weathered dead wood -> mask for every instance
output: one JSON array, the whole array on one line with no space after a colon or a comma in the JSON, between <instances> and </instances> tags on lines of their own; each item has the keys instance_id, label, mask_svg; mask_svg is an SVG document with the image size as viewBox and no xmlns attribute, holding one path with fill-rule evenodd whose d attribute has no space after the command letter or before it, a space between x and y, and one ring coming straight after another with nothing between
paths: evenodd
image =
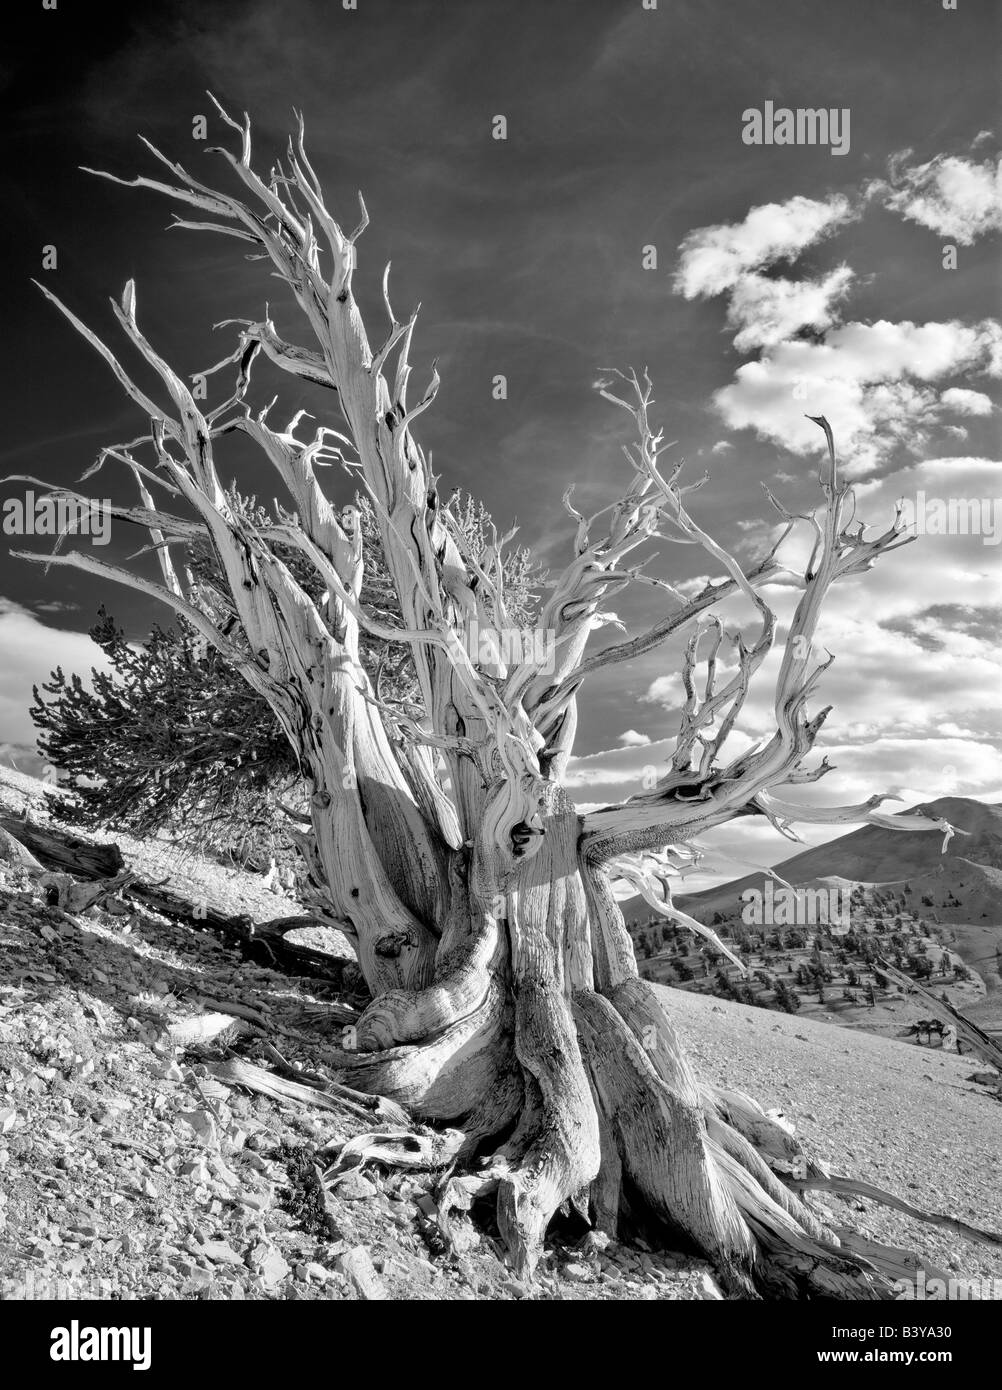
<instances>
[{"instance_id":1,"label":"weathered dead wood","mask_svg":"<svg viewBox=\"0 0 1002 1390\"><path fill-rule=\"evenodd\" d=\"M139 882L128 887L127 896L165 916L219 936L240 951L244 958L285 973L324 980L342 988L356 988L361 980L354 961L329 954L287 939L286 932L312 927L337 928L334 922L314 916L284 917L265 923L255 923L248 914L231 915L204 898L197 904L164 886Z\"/></svg>"},{"instance_id":2,"label":"weathered dead wood","mask_svg":"<svg viewBox=\"0 0 1002 1390\"><path fill-rule=\"evenodd\" d=\"M45 868L86 881L109 880L108 891L117 892L172 919L222 936L227 942L238 947L246 958L287 973L322 979L343 987L359 982L353 962L286 939L285 932L312 927L335 928L335 922L313 916L286 916L256 925L248 915L232 915L208 898L196 904L163 884L149 884L130 875L123 876L125 861L118 844L96 844L53 826L42 827L0 810L0 832L6 832ZM101 892L95 897L84 892L75 894L80 905L67 910L78 911L107 894Z\"/></svg>"},{"instance_id":3,"label":"weathered dead wood","mask_svg":"<svg viewBox=\"0 0 1002 1390\"><path fill-rule=\"evenodd\" d=\"M34 873L42 872L43 866L27 847L6 830L0 827L0 862Z\"/></svg>"},{"instance_id":4,"label":"weathered dead wood","mask_svg":"<svg viewBox=\"0 0 1002 1390\"><path fill-rule=\"evenodd\" d=\"M986 1231L945 1215L927 1212L914 1206L894 1195L863 1181L834 1175L829 1177L820 1177L791 1181L790 1185L799 1191L821 1190L843 1195L860 1196L899 1211L917 1221L946 1229L975 1242L992 1246L1002 1246L1002 1235Z\"/></svg>"},{"instance_id":5,"label":"weathered dead wood","mask_svg":"<svg viewBox=\"0 0 1002 1390\"><path fill-rule=\"evenodd\" d=\"M199 1046L216 1040L225 1035L228 1040L235 1040L240 1033L247 1031L246 1025L242 1019L235 1017L227 1011L204 1013L180 1020L168 1026L167 1032L171 1042L179 1047Z\"/></svg>"},{"instance_id":6,"label":"weathered dead wood","mask_svg":"<svg viewBox=\"0 0 1002 1390\"><path fill-rule=\"evenodd\" d=\"M915 1288L919 1280L920 1270L926 1281L939 1278L946 1285L952 1276L945 1270L933 1263L925 1256L903 1248L886 1245L863 1236L850 1228L836 1227L835 1231L841 1247L872 1266L894 1284L900 1283Z\"/></svg>"},{"instance_id":7,"label":"weathered dead wood","mask_svg":"<svg viewBox=\"0 0 1002 1390\"><path fill-rule=\"evenodd\" d=\"M287 932L315 927L331 930L339 930L337 923L325 918L314 916L290 916L274 919L265 923L254 923L245 918L240 919L240 940L244 955L260 964L273 964L275 968L285 972L330 981L345 989L354 989L362 984L361 975L353 959L346 956L336 956L288 939Z\"/></svg>"},{"instance_id":8,"label":"weathered dead wood","mask_svg":"<svg viewBox=\"0 0 1002 1390\"><path fill-rule=\"evenodd\" d=\"M321 1176L327 1188L332 1188L351 1172L360 1171L369 1161L403 1169L427 1171L448 1168L453 1164L466 1138L461 1130L449 1129L438 1131L428 1129L416 1130L412 1127L386 1127L377 1132L363 1134L330 1146L337 1149L337 1158Z\"/></svg>"},{"instance_id":9,"label":"weathered dead wood","mask_svg":"<svg viewBox=\"0 0 1002 1390\"><path fill-rule=\"evenodd\" d=\"M80 914L95 906L111 910L113 901L136 877L130 872L126 871L110 879L99 878L79 883L71 874L59 872L45 872L38 878L38 887L45 895L50 906L57 906L68 914ZM119 915L129 910L122 907L121 902L115 902L115 910Z\"/></svg>"},{"instance_id":10,"label":"weathered dead wood","mask_svg":"<svg viewBox=\"0 0 1002 1390\"><path fill-rule=\"evenodd\" d=\"M207 1068L216 1079L231 1085L239 1085L273 1099L290 1101L319 1108L350 1113L369 1122L374 1116L392 1124L406 1125L410 1122L407 1113L396 1103L380 1097L362 1094L333 1082L320 1081L306 1083L291 1081L240 1059L233 1058L211 1065Z\"/></svg>"},{"instance_id":11,"label":"weathered dead wood","mask_svg":"<svg viewBox=\"0 0 1002 1390\"><path fill-rule=\"evenodd\" d=\"M28 820L23 820L8 811L0 809L0 830L5 831L27 849L43 867L51 870L68 872L80 878L112 878L124 869L125 862L120 849L116 844L99 844L80 838L51 826L41 826Z\"/></svg>"}]
</instances>

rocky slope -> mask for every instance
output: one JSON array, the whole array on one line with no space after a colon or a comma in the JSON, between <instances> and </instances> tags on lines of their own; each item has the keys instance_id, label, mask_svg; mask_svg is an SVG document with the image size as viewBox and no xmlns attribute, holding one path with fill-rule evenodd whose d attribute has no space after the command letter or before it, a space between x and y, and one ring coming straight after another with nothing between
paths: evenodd
<instances>
[{"instance_id":1,"label":"rocky slope","mask_svg":"<svg viewBox=\"0 0 1002 1390\"><path fill-rule=\"evenodd\" d=\"M383 1123L350 1107L277 1098L223 1084L214 1073L220 1058L236 1056L285 1076L322 1065L339 999L330 987L235 960L213 937L139 908L118 916L98 908L74 917L44 903L30 874L0 864L0 1293L5 1298L490 1299L678 1300L717 1296L705 1264L671 1252L627 1247L568 1228L555 1230L537 1280L521 1285L503 1268L491 1223L463 1228L455 1253L444 1252L432 1221L429 1177L379 1166L348 1172L324 1202L313 1169L331 1164L345 1142ZM970 1059L926 1056L915 1049L669 990L665 999L703 1071L790 1114L823 1159L923 1205L999 1229L1002 1225L997 1169L1001 1110L985 1092L967 1082ZM827 1198L836 1219L976 1277L1002 1276L995 1252L866 1204ZM218 867L178 856L167 843L122 843L131 866L151 877L170 868L177 883L212 880ZM276 901L250 876L225 880L236 904L261 919L275 915ZM0 774L0 800L42 814L40 784Z\"/></svg>"}]
</instances>

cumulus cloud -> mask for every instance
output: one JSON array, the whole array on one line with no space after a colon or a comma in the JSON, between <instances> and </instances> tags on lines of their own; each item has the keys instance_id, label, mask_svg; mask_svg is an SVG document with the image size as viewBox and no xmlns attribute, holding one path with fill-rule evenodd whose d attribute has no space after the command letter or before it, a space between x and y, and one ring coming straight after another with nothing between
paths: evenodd
<instances>
[{"instance_id":1,"label":"cumulus cloud","mask_svg":"<svg viewBox=\"0 0 1002 1390\"><path fill-rule=\"evenodd\" d=\"M1002 230L1002 160L987 159L979 162L955 156L937 156L923 164L908 166L906 162L910 150L892 160L890 181L876 181L866 190L869 196L876 196L893 212L963 246L967 246L989 232Z\"/></svg>"},{"instance_id":2,"label":"cumulus cloud","mask_svg":"<svg viewBox=\"0 0 1002 1390\"><path fill-rule=\"evenodd\" d=\"M739 352L776 345L806 327L818 332L829 329L836 320L837 307L848 293L854 273L844 264L823 277L796 281L750 273L736 282L730 295L727 313L727 324L737 330L733 345Z\"/></svg>"},{"instance_id":3,"label":"cumulus cloud","mask_svg":"<svg viewBox=\"0 0 1002 1390\"><path fill-rule=\"evenodd\" d=\"M993 406L991 398L983 393L962 388L949 388L941 394L940 399L941 404L960 414L976 416L986 416L992 414Z\"/></svg>"},{"instance_id":4,"label":"cumulus cloud","mask_svg":"<svg viewBox=\"0 0 1002 1390\"><path fill-rule=\"evenodd\" d=\"M750 272L762 269L781 261L792 262L807 248L831 234L859 215L848 197L838 194L820 201L798 195L782 203L771 203L752 208L741 223L713 225L693 230L684 239L679 248L680 257L675 279L675 290L687 299L718 295L734 287Z\"/></svg>"},{"instance_id":5,"label":"cumulus cloud","mask_svg":"<svg viewBox=\"0 0 1002 1390\"><path fill-rule=\"evenodd\" d=\"M867 476L902 443L916 454L929 445L935 429L945 429L956 440L967 436L949 416L988 416L992 401L981 391L950 384L951 377L970 372L1002 375L1002 327L996 322L843 322L843 306L854 285L854 271L844 263L822 274L798 278L776 275L777 264L795 262L802 253L858 218L873 200L966 243L1000 223L999 172L992 163L942 155L920 165L908 165L908 150L891 161L889 180L869 182L860 196L798 197L751 208L742 221L696 228L682 240L673 288L687 299L726 295L726 319L736 351L757 356L737 369L733 382L716 393L713 401L727 426L747 429L798 454L814 454L821 442L807 415L824 414L837 423L838 439L851 476Z\"/></svg>"},{"instance_id":6,"label":"cumulus cloud","mask_svg":"<svg viewBox=\"0 0 1002 1390\"><path fill-rule=\"evenodd\" d=\"M630 747L638 747L648 745L651 741L648 735L644 734L633 729L628 729L619 736L619 740L622 745Z\"/></svg>"},{"instance_id":7,"label":"cumulus cloud","mask_svg":"<svg viewBox=\"0 0 1002 1390\"><path fill-rule=\"evenodd\" d=\"M668 709L681 707L684 697L681 677L677 672L658 677L650 683L644 694L639 697L641 702L661 705Z\"/></svg>"},{"instance_id":8,"label":"cumulus cloud","mask_svg":"<svg viewBox=\"0 0 1002 1390\"><path fill-rule=\"evenodd\" d=\"M738 367L733 382L716 393L713 400L731 428L752 428L760 435L800 455L816 453L820 443L817 429L805 414L823 414L838 424L838 440L851 475L860 476L873 470L895 443L906 442L918 449L944 414L957 410L957 397L943 401L932 384L960 373L1002 374L1002 326L992 319L969 325L957 321L920 323L879 321L872 324L851 322L830 330L824 342L786 341L766 351L761 358Z\"/></svg>"}]
</instances>

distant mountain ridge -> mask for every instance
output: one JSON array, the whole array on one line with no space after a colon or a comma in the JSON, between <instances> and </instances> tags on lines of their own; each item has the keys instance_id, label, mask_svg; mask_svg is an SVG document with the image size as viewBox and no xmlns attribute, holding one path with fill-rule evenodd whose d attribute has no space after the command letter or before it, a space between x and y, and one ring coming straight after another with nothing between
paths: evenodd
<instances>
[{"instance_id":1,"label":"distant mountain ridge","mask_svg":"<svg viewBox=\"0 0 1002 1390\"><path fill-rule=\"evenodd\" d=\"M875 825L863 826L821 846L806 850L773 866L776 873L795 887L826 886L833 880L848 884L908 883L916 894L933 899L930 905L943 921L993 922L1002 924L1002 804L960 797L944 797L912 807L907 814L921 813L948 821L959 830L942 854L942 831L898 832ZM768 876L758 870L726 884L698 893L675 896L676 906L704 922L715 913L733 914L744 889L762 889Z\"/></svg>"},{"instance_id":2,"label":"distant mountain ridge","mask_svg":"<svg viewBox=\"0 0 1002 1390\"><path fill-rule=\"evenodd\" d=\"M31 776L40 777L46 761L32 745L7 742L0 742L0 766L11 768Z\"/></svg>"}]
</instances>

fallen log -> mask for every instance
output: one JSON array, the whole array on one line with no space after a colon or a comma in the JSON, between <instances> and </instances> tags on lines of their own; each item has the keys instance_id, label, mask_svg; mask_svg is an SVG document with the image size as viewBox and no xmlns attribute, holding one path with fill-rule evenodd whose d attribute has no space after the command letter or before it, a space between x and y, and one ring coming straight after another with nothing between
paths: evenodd
<instances>
[{"instance_id":1,"label":"fallen log","mask_svg":"<svg viewBox=\"0 0 1002 1390\"><path fill-rule=\"evenodd\" d=\"M0 862L34 873L39 873L43 872L43 866L27 847L5 830L0 827Z\"/></svg>"},{"instance_id":2,"label":"fallen log","mask_svg":"<svg viewBox=\"0 0 1002 1390\"><path fill-rule=\"evenodd\" d=\"M265 923L257 923L247 914L232 915L222 912L203 900L196 906L179 894L161 885L150 885L140 881L132 884L126 889L126 896L172 919L217 935L238 951L244 959L289 974L323 980L333 984L339 989L352 990L357 988L360 976L354 960L329 954L289 940L285 934L291 930L319 926L334 928L336 924L314 916L284 917Z\"/></svg>"},{"instance_id":3,"label":"fallen log","mask_svg":"<svg viewBox=\"0 0 1002 1390\"><path fill-rule=\"evenodd\" d=\"M41 826L28 820L24 820L6 810L0 809L0 827L29 851L44 868L71 873L77 877L89 879L112 878L121 873L126 865L118 844L96 844L50 826Z\"/></svg>"},{"instance_id":4,"label":"fallen log","mask_svg":"<svg viewBox=\"0 0 1002 1390\"><path fill-rule=\"evenodd\" d=\"M237 949L245 960L289 974L324 980L346 990L357 989L361 978L355 961L348 957L336 956L287 939L286 932L312 927L336 928L336 924L315 916L295 916L278 918L266 923L257 923L247 914L233 915L222 912L203 901L196 906L180 895L162 886L138 882L127 888L127 896L170 918L215 934Z\"/></svg>"},{"instance_id":5,"label":"fallen log","mask_svg":"<svg viewBox=\"0 0 1002 1390\"><path fill-rule=\"evenodd\" d=\"M319 926L336 929L337 923L315 916L287 916L257 925L249 915L235 916L204 900L196 904L162 884L152 884L133 878L118 885L123 896L177 921L217 934L249 960L289 974L326 980L340 989L356 989L360 977L354 959L336 956L285 939L287 931ZM119 879L126 867L119 845L93 843L54 826L41 826L0 808L0 828L32 855L43 868L90 882Z\"/></svg>"},{"instance_id":6,"label":"fallen log","mask_svg":"<svg viewBox=\"0 0 1002 1390\"><path fill-rule=\"evenodd\" d=\"M48 904L70 914L81 914L95 904L108 910L116 895L125 889L136 877L128 871L109 879L92 879L79 884L73 875L61 872L43 872L38 879L38 887L45 894ZM118 905L119 913L127 910Z\"/></svg>"}]
</instances>

